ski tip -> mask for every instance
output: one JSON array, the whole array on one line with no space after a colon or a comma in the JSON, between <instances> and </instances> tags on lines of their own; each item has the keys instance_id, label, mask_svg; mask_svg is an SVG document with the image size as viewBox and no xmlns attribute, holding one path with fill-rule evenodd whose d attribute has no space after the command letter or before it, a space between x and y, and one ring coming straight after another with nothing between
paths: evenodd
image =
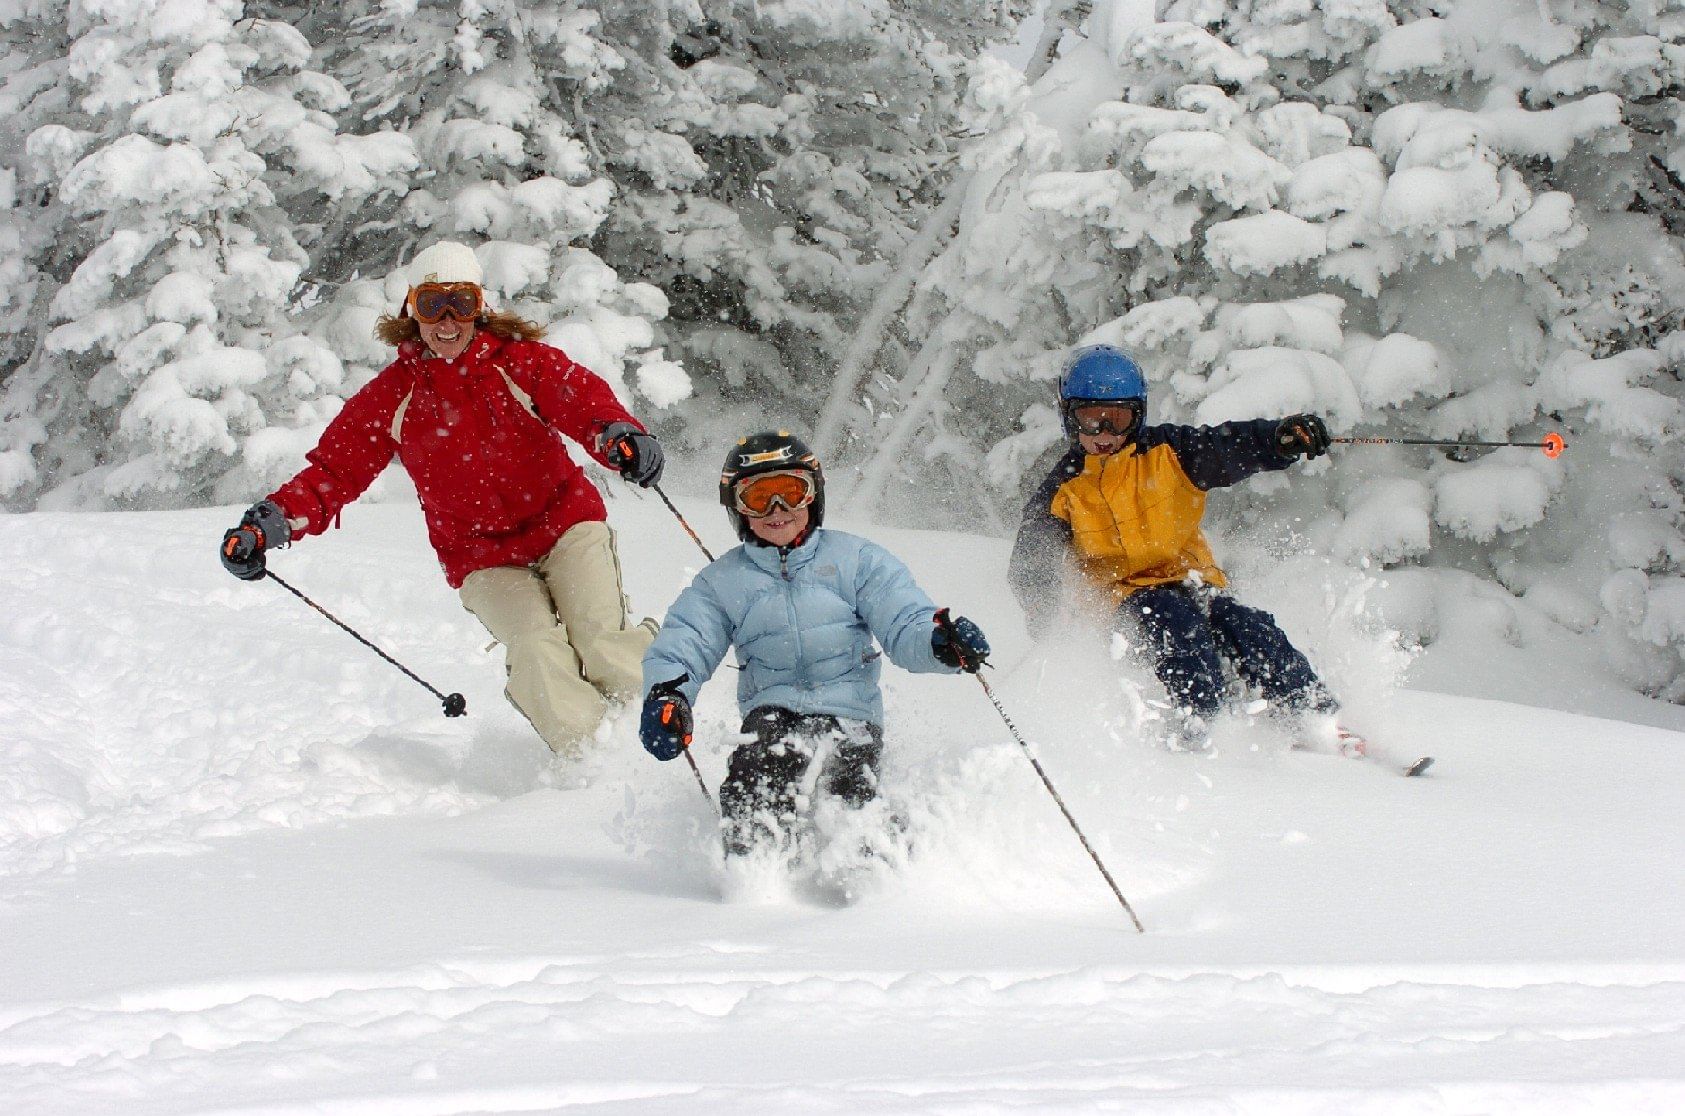
<instances>
[{"instance_id":1,"label":"ski tip","mask_svg":"<svg viewBox=\"0 0 1685 1116\"><path fill-rule=\"evenodd\" d=\"M1406 767L1402 773L1407 777L1415 777L1424 774L1434 763L1433 757L1425 756L1418 759Z\"/></svg>"}]
</instances>

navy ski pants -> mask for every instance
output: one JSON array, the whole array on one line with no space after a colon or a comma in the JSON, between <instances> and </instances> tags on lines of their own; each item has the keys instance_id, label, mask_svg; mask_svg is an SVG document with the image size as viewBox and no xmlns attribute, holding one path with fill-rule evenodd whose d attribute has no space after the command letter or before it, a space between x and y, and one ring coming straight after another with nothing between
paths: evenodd
<instances>
[{"instance_id":1,"label":"navy ski pants","mask_svg":"<svg viewBox=\"0 0 1685 1116\"><path fill-rule=\"evenodd\" d=\"M1176 705L1207 718L1220 711L1225 687L1223 659L1228 659L1241 679L1277 708L1332 710L1337 704L1302 653L1293 646L1270 613L1241 604L1222 592L1178 584L1146 588L1130 594L1120 606L1120 617L1136 625L1151 665Z\"/></svg>"},{"instance_id":2,"label":"navy ski pants","mask_svg":"<svg viewBox=\"0 0 1685 1116\"><path fill-rule=\"evenodd\" d=\"M800 810L799 792L808 768L827 744L831 750L819 775L818 791L834 796L851 808L860 808L876 797L878 768L883 745L881 728L867 722L824 715L804 715L769 705L750 712L741 729L753 738L736 748L728 760L728 774L720 789L721 811L725 821L724 844L729 855L745 855L758 845L782 838Z\"/></svg>"}]
</instances>

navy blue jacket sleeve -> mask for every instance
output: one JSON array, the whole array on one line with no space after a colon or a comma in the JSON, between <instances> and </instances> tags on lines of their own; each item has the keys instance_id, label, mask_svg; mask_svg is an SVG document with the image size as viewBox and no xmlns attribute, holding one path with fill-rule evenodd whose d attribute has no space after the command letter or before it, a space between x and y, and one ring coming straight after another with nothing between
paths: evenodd
<instances>
[{"instance_id":1,"label":"navy blue jacket sleeve","mask_svg":"<svg viewBox=\"0 0 1685 1116\"><path fill-rule=\"evenodd\" d=\"M1025 506L1008 567L1008 582L1033 631L1055 604L1063 565L1070 552L1072 535L1070 525L1051 513L1053 496L1067 480L1081 472L1084 460L1080 449L1073 448L1062 457L1037 487Z\"/></svg>"},{"instance_id":2,"label":"navy blue jacket sleeve","mask_svg":"<svg viewBox=\"0 0 1685 1116\"><path fill-rule=\"evenodd\" d=\"M1296 458L1282 457L1274 447L1274 434L1280 420L1261 419L1198 427L1171 425L1157 425L1144 428L1139 441L1140 453L1160 444L1169 444L1191 482L1202 490L1231 486L1260 473L1288 468Z\"/></svg>"}]
</instances>

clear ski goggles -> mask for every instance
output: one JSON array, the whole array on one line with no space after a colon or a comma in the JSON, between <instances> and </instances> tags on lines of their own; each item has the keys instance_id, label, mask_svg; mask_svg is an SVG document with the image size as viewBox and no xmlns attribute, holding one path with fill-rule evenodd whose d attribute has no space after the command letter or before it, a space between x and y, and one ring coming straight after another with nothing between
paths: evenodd
<instances>
[{"instance_id":1,"label":"clear ski goggles","mask_svg":"<svg viewBox=\"0 0 1685 1116\"><path fill-rule=\"evenodd\" d=\"M1124 436L1133 431L1140 418L1141 410L1138 404L1132 402L1072 404L1070 415L1072 427L1081 435L1097 436L1103 433L1110 433L1116 436Z\"/></svg>"},{"instance_id":2,"label":"clear ski goggles","mask_svg":"<svg viewBox=\"0 0 1685 1116\"><path fill-rule=\"evenodd\" d=\"M817 495L817 486L813 474L805 470L781 470L753 475L735 483L732 490L735 509L740 513L751 518L761 518L770 515L776 505L792 512L811 504Z\"/></svg>"},{"instance_id":3,"label":"clear ski goggles","mask_svg":"<svg viewBox=\"0 0 1685 1116\"><path fill-rule=\"evenodd\" d=\"M436 283L424 283L414 288L410 300L412 314L419 322L430 325L438 323L448 316L459 321L472 321L479 317L483 308L481 287L471 283L440 284Z\"/></svg>"}]
</instances>

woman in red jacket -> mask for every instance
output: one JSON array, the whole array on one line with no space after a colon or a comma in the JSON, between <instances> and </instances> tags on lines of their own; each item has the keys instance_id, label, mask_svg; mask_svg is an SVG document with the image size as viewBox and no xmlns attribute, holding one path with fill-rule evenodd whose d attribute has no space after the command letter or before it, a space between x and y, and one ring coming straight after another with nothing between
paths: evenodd
<instances>
[{"instance_id":1,"label":"woman in red jacket","mask_svg":"<svg viewBox=\"0 0 1685 1116\"><path fill-rule=\"evenodd\" d=\"M347 401L307 458L309 466L253 507L224 538L221 561L236 576L252 581L265 575L264 551L325 530L396 456L412 477L444 575L467 607L506 648L507 695L556 753L577 759L612 701L634 697L641 686L641 657L657 630L653 619L629 626L615 547L601 494L569 455L561 434L641 487L656 483L664 465L660 444L622 407L604 381L557 349L539 342L541 327L486 306L477 257L466 245L443 241L419 253L408 269L409 290L400 314L380 320L379 336L399 349L395 360Z\"/></svg>"}]
</instances>

